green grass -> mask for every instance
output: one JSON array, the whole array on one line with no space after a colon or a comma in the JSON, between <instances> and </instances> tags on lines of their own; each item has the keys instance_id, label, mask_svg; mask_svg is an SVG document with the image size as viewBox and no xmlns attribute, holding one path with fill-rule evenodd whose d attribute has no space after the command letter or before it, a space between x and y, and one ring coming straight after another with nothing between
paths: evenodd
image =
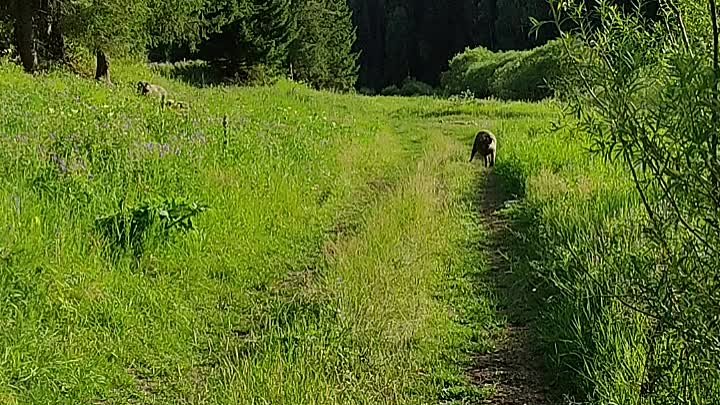
<instances>
[{"instance_id":1,"label":"green grass","mask_svg":"<svg viewBox=\"0 0 720 405\"><path fill-rule=\"evenodd\" d=\"M544 119L531 105L457 104L429 99L371 98L320 93L284 81L271 88L193 88L152 74L146 68L117 65L111 88L60 71L32 78L13 66L0 66L0 223L5 225L0 237L0 403L210 403L424 403L479 400L488 391L471 385L462 372L472 353L490 349L501 320L494 311L495 298L482 280L487 269L483 255L474 247L485 236L473 207L478 169L467 164L468 146L475 125L489 125L497 129L536 126ZM195 230L165 229L160 215L166 202L176 199L209 207L193 218ZM190 103L190 111L160 110L158 102L135 95L133 82L148 78L167 87L174 98ZM98 227L97 218L115 215L125 225L134 217L138 249L122 249L122 238L112 243ZM455 122L452 116L457 108L471 115L470 120ZM227 137L221 120L228 116Z\"/></svg>"},{"instance_id":2,"label":"green grass","mask_svg":"<svg viewBox=\"0 0 720 405\"><path fill-rule=\"evenodd\" d=\"M589 156L581 139L567 131L548 131L560 111L553 102L530 104L324 94L285 81L268 88L195 88L157 76L144 67L117 64L112 89L60 71L32 78L13 66L0 66L0 325L0 404L48 403L277 404L476 403L492 392L491 387L474 387L463 373L475 354L491 350L507 321L530 322L558 391L601 403L638 404L646 321L611 297L625 293L621 280L642 244L642 218L630 181L622 170ZM489 253L478 248L497 235L482 226L483 170L467 162L474 133L482 126L499 135L499 156L495 173L507 195L523 201L508 212L513 232L504 242L510 273L490 272ZM190 103L190 111L160 110L158 102L135 95L133 82L148 79L168 87L174 98ZM208 206L193 218L195 230L185 232L162 221L163 209L173 200ZM97 219L115 214L120 225L135 217L136 248L122 249L122 237L112 243L98 226Z\"/></svg>"},{"instance_id":3,"label":"green grass","mask_svg":"<svg viewBox=\"0 0 720 405\"><path fill-rule=\"evenodd\" d=\"M638 260L646 260L642 227L646 219L630 176L621 168L589 156L582 135L568 130L555 132L541 131L515 135L511 143L506 145L497 172L504 184L525 199L507 213L514 232L506 239L512 272L503 282L511 286L503 304L515 309L515 315L531 324L540 349L544 354L555 390L576 400L600 404L641 404L640 387L643 382L648 320L625 304L632 301L627 274Z\"/></svg>"},{"instance_id":4,"label":"green grass","mask_svg":"<svg viewBox=\"0 0 720 405\"><path fill-rule=\"evenodd\" d=\"M623 169L588 153L583 134L575 133L554 103L533 104L484 102L480 104L440 104L410 107L405 115L423 117L425 127L449 133L466 144L471 143L473 133L464 126L487 127L498 134L499 156L495 171L502 193L522 200L504 213L511 228L508 234L486 235L483 239L499 237L507 267L504 273L491 275L490 281L498 287L494 292L496 308L502 309L511 322L527 323L531 326L537 347L544 356L548 370L548 381L558 395L599 404L641 404L640 387L643 381L648 320L617 299L630 294L627 276L637 260L649 260L644 251L643 223L646 219L630 177ZM476 192L483 194L481 181ZM560 130L552 129L559 122Z\"/></svg>"},{"instance_id":5,"label":"green grass","mask_svg":"<svg viewBox=\"0 0 720 405\"><path fill-rule=\"evenodd\" d=\"M423 117L425 128L434 128L449 133L466 144L471 142L472 132L462 129L468 124L490 128L499 134L499 156L495 172L503 193L522 200L504 213L511 227L508 234L487 235L481 239L500 238L507 269L505 273L491 275L492 284L497 285L494 304L513 322L528 323L532 328L534 340L546 360L548 381L557 395L598 404L642 404L640 388L643 383L649 320L625 304L632 302L628 276L638 261L649 260L642 231L646 218L629 174L622 168L592 156L588 151L583 134L572 131L570 123L552 103L534 104L484 102L480 104L440 104L410 107L405 115ZM562 124L558 130L552 129L556 123Z\"/></svg>"}]
</instances>

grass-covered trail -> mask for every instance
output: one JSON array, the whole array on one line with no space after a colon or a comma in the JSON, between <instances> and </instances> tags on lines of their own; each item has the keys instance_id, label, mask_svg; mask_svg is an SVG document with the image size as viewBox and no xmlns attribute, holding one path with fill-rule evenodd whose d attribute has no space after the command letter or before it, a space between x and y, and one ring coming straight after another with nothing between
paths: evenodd
<instances>
[{"instance_id":1,"label":"grass-covered trail","mask_svg":"<svg viewBox=\"0 0 720 405\"><path fill-rule=\"evenodd\" d=\"M481 246L488 259L487 281L494 286L498 304L497 310L505 316L506 324L499 335L495 339L495 350L479 353L469 373L474 383L482 386L493 385L495 390L486 403L501 405L527 404L542 405L551 404L552 392L544 375L545 371L542 362L542 355L537 351L538 347L521 307L514 306L510 301L520 293L513 288L512 247L513 242L509 235L512 231L513 224L503 212L518 203L503 185L503 181L496 173L490 172L483 176L480 182L478 210L480 214L481 225L488 230L488 237L481 241Z\"/></svg>"},{"instance_id":2,"label":"grass-covered trail","mask_svg":"<svg viewBox=\"0 0 720 405\"><path fill-rule=\"evenodd\" d=\"M0 309L0 404L371 404L478 403L502 393L503 385L495 387L469 375L481 354L495 352L508 324L492 278L493 260L487 247L496 231L487 221L482 188L485 171L468 163L470 145L476 128L487 127L499 134L501 146L497 172L509 190L513 190L515 152L502 152L512 134L528 134L545 125L552 110L548 105L455 102L426 99L376 98L318 93L285 81L271 88L229 89L196 89L156 77L176 98L190 103L190 111L159 110L157 103L135 95L133 83L151 75L145 68L118 68L113 89L60 72L33 78L5 65L0 70ZM193 219L193 230L182 228L189 216Z\"/></svg>"}]
</instances>

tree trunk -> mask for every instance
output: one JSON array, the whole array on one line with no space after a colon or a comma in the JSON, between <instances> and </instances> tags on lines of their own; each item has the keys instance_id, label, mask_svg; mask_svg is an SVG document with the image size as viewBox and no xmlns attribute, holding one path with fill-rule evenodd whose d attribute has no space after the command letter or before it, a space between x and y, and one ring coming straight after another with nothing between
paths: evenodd
<instances>
[{"instance_id":1,"label":"tree trunk","mask_svg":"<svg viewBox=\"0 0 720 405\"><path fill-rule=\"evenodd\" d=\"M104 81L108 84L112 84L110 78L110 64L108 59L106 55L103 50L97 48L96 53L96 62L97 62L95 79L100 81Z\"/></svg>"},{"instance_id":2,"label":"tree trunk","mask_svg":"<svg viewBox=\"0 0 720 405\"><path fill-rule=\"evenodd\" d=\"M67 59L66 56L64 38L61 23L61 10L59 0L41 0L39 11L39 37L42 47L42 52L41 56L51 61L64 63Z\"/></svg>"},{"instance_id":3,"label":"tree trunk","mask_svg":"<svg viewBox=\"0 0 720 405\"><path fill-rule=\"evenodd\" d=\"M35 10L34 3L30 0L15 0L13 10L15 15L14 30L16 44L24 69L28 72L34 72L37 67L37 56L35 48L35 43L33 23L33 18Z\"/></svg>"}]
</instances>

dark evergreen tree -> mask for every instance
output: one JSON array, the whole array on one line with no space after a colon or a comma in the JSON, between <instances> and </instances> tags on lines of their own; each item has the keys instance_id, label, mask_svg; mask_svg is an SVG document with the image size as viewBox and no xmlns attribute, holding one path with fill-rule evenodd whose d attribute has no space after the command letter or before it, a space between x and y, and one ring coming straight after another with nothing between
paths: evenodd
<instances>
[{"instance_id":1,"label":"dark evergreen tree","mask_svg":"<svg viewBox=\"0 0 720 405\"><path fill-rule=\"evenodd\" d=\"M522 0L497 0L497 12L494 29L496 38L494 49L499 50L524 49L533 47L545 42L546 38L536 41L534 36L530 35L532 27L531 17L541 21L550 19L548 5L542 2Z\"/></svg>"},{"instance_id":2,"label":"dark evergreen tree","mask_svg":"<svg viewBox=\"0 0 720 405\"><path fill-rule=\"evenodd\" d=\"M198 48L207 47L208 40L211 36L219 33L232 22L250 15L250 0L149 0L152 12L147 24L150 35L150 40L148 44L148 59L155 62L177 61L199 57Z\"/></svg>"},{"instance_id":3,"label":"dark evergreen tree","mask_svg":"<svg viewBox=\"0 0 720 405\"><path fill-rule=\"evenodd\" d=\"M262 72L268 76L287 75L292 63L297 77L320 87L347 88L359 75L358 85L378 90L390 84L399 84L409 77L436 85L451 57L469 47L482 46L491 50L527 48L542 44L554 36L554 31L543 29L537 37L530 32L532 17L541 20L548 16L547 0L178 0L0 0L0 53L7 49L10 38L26 69L35 70L38 62L65 60L67 44L93 50L97 48L106 50L110 57L123 53L149 56L155 61L199 57L222 69L225 75L246 79L254 73ZM657 17L659 0L647 0L642 7L648 18ZM634 0L613 1L626 9L638 3ZM595 7L594 0L586 0L588 7ZM356 67L358 52L360 68Z\"/></svg>"},{"instance_id":4,"label":"dark evergreen tree","mask_svg":"<svg viewBox=\"0 0 720 405\"><path fill-rule=\"evenodd\" d=\"M62 6L63 4L62 0L40 0L38 6L38 16L36 23L38 36L39 54L45 60L53 62L65 62L67 58L63 26Z\"/></svg>"},{"instance_id":5,"label":"dark evergreen tree","mask_svg":"<svg viewBox=\"0 0 720 405\"><path fill-rule=\"evenodd\" d=\"M360 60L359 81L360 85L378 90L383 87L385 76L384 72L386 35L385 0L349 0L353 13L353 21L357 28L357 34L358 38L355 49L360 52Z\"/></svg>"},{"instance_id":6,"label":"dark evergreen tree","mask_svg":"<svg viewBox=\"0 0 720 405\"><path fill-rule=\"evenodd\" d=\"M347 90L353 87L357 80L358 68L357 64L358 54L353 49L356 39L355 29L352 22L350 10L345 0L316 0L297 2L298 16L298 36L291 53L291 61L295 78L309 83L318 88L329 88L343 90Z\"/></svg>"},{"instance_id":7,"label":"dark evergreen tree","mask_svg":"<svg viewBox=\"0 0 720 405\"><path fill-rule=\"evenodd\" d=\"M383 85L390 83L400 83L406 78L412 76L411 67L411 62L415 53L415 42L411 10L403 4L405 2L398 2L392 6L387 15L387 26L385 32L385 39L384 78Z\"/></svg>"},{"instance_id":8,"label":"dark evergreen tree","mask_svg":"<svg viewBox=\"0 0 720 405\"><path fill-rule=\"evenodd\" d=\"M13 16L13 5L11 1L0 2L0 56L3 56L10 51L14 33L13 24L14 19Z\"/></svg>"},{"instance_id":9,"label":"dark evergreen tree","mask_svg":"<svg viewBox=\"0 0 720 405\"><path fill-rule=\"evenodd\" d=\"M548 15L549 8L547 0L445 0L441 2L434 0L348 0L354 14L353 19L357 29L357 49L361 51L359 77L359 86L378 89L391 84L398 84L409 76L437 85L441 71L446 70L449 59L467 47L483 46L491 50L506 49L522 49L542 44L553 37L554 33L543 30L538 38L530 35L531 16L541 20Z\"/></svg>"},{"instance_id":10,"label":"dark evergreen tree","mask_svg":"<svg viewBox=\"0 0 720 405\"><path fill-rule=\"evenodd\" d=\"M248 80L254 72L261 71L270 76L277 75L289 71L289 58L290 48L297 36L297 29L296 12L293 8L291 0L251 0L240 5L233 21L228 24L204 43L200 54L217 66L226 74L241 80Z\"/></svg>"}]
</instances>

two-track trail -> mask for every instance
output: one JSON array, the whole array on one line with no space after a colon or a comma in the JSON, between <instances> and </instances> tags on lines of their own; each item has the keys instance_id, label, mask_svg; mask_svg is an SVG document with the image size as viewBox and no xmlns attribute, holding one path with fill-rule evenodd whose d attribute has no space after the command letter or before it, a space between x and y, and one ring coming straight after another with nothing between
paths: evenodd
<instances>
[{"instance_id":1,"label":"two-track trail","mask_svg":"<svg viewBox=\"0 0 720 405\"><path fill-rule=\"evenodd\" d=\"M481 106L478 110L457 108L421 114L422 123L417 125L420 132L439 133L460 152L461 168L454 171L459 177L471 172L474 179L469 198L472 202L465 207L468 216L474 218L472 226L476 227L479 237L472 239L473 248L463 253L468 257L459 260L476 261L477 275L474 279L475 289L472 299L483 301L485 314L480 322L472 326L485 334L486 345L476 348L471 365L466 371L467 376L476 389L483 392L480 403L498 405L550 405L556 403L554 394L544 378L541 356L536 350L538 346L534 341L523 308L530 304L514 286L513 271L519 259L514 254L517 241L512 236L512 223L503 212L505 207L511 205L515 198L504 178L501 170L481 168L482 164L479 160L468 165L474 135L479 129L488 128L498 133L500 150L498 160L502 166L504 142L511 142L514 133L530 130L530 125L535 119L530 112L526 122L492 113L488 107Z\"/></svg>"}]
</instances>

